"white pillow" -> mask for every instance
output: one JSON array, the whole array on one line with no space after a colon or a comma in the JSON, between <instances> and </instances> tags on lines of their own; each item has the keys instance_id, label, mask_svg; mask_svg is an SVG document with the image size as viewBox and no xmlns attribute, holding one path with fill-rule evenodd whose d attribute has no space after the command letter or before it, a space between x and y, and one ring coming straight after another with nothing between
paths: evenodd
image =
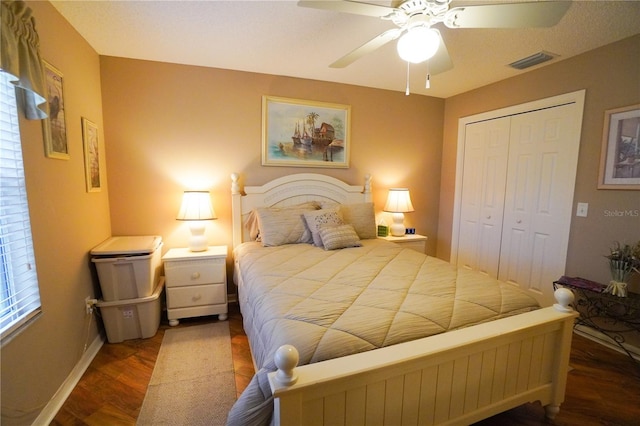
<instances>
[{"instance_id":1,"label":"white pillow","mask_svg":"<svg viewBox=\"0 0 640 426\"><path fill-rule=\"evenodd\" d=\"M344 223L338 207L318 210L304 213L304 219L312 235L313 244L318 247L323 247L323 243L319 233L321 227L329 225L339 225Z\"/></svg>"},{"instance_id":2,"label":"white pillow","mask_svg":"<svg viewBox=\"0 0 640 426\"><path fill-rule=\"evenodd\" d=\"M352 224L360 239L373 239L377 238L377 227L375 221L374 203L370 202L365 203L349 204L341 205L340 209L344 223Z\"/></svg>"},{"instance_id":3,"label":"white pillow","mask_svg":"<svg viewBox=\"0 0 640 426\"><path fill-rule=\"evenodd\" d=\"M260 208L256 209L256 213L261 241L263 246L277 246L285 244L308 243L312 243L311 233L304 222L303 213L315 210L319 207L317 203L311 202L298 205L279 208Z\"/></svg>"},{"instance_id":4,"label":"white pillow","mask_svg":"<svg viewBox=\"0 0 640 426\"><path fill-rule=\"evenodd\" d=\"M337 249L362 246L362 244L352 225L348 224L341 224L343 225L327 226L321 227L319 231L323 244L324 250L333 250Z\"/></svg>"}]
</instances>

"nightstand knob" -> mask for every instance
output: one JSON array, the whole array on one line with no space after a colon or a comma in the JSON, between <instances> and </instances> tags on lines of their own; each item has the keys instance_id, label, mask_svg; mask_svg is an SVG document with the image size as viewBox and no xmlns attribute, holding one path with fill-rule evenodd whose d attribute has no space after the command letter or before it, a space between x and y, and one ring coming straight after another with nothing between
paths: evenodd
<instances>
[{"instance_id":1,"label":"nightstand knob","mask_svg":"<svg viewBox=\"0 0 640 426\"><path fill-rule=\"evenodd\" d=\"M200 274L199 272L195 272L191 275L191 279L198 279L200 278Z\"/></svg>"},{"instance_id":2,"label":"nightstand knob","mask_svg":"<svg viewBox=\"0 0 640 426\"><path fill-rule=\"evenodd\" d=\"M197 301L201 299L202 298L201 294L198 294L194 295L192 299L193 301Z\"/></svg>"}]
</instances>

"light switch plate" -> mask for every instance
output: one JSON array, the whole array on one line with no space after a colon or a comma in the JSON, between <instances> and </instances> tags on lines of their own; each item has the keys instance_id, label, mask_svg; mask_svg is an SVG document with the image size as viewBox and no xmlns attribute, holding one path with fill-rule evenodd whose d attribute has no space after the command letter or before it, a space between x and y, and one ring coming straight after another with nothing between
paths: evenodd
<instances>
[{"instance_id":1,"label":"light switch plate","mask_svg":"<svg viewBox=\"0 0 640 426\"><path fill-rule=\"evenodd\" d=\"M587 217L588 211L588 203L580 202L578 204L577 202L576 216L583 217Z\"/></svg>"}]
</instances>

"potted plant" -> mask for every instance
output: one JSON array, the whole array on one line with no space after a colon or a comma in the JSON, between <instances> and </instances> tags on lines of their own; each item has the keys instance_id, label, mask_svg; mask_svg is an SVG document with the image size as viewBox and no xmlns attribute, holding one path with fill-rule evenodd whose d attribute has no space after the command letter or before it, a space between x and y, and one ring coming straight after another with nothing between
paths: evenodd
<instances>
[{"instance_id":1,"label":"potted plant","mask_svg":"<svg viewBox=\"0 0 640 426\"><path fill-rule=\"evenodd\" d=\"M609 264L612 278L608 285L604 291L619 297L626 297L628 282L631 276L635 272L640 272L640 240L634 246L627 244L622 245L616 241L610 250L610 254L606 256L609 260Z\"/></svg>"}]
</instances>

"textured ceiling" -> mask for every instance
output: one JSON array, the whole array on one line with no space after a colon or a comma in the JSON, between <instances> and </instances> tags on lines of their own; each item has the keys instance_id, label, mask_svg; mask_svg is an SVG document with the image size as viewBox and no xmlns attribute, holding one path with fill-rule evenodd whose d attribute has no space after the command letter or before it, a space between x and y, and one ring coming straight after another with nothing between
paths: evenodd
<instances>
[{"instance_id":1,"label":"textured ceiling","mask_svg":"<svg viewBox=\"0 0 640 426\"><path fill-rule=\"evenodd\" d=\"M118 0L64 1L52 0L52 4L100 55L105 55L254 72L321 80L399 91L405 90L407 66L397 55L394 41L342 69L331 69L328 65L384 31L395 27L393 23L370 17L299 7L296 2L287 0L236 1L129 1ZM431 89L425 89L426 65L411 65L411 93L444 98L526 72L512 69L506 64L543 50L558 55L554 60L530 69L535 69L636 34L640 33L640 1L580 0L574 2L556 27L539 29L449 29L440 24L435 27L440 30L454 65L453 69L431 77ZM514 0L454 1L451 6L513 2ZM640 55L640 45L638 51L629 54Z\"/></svg>"}]
</instances>

